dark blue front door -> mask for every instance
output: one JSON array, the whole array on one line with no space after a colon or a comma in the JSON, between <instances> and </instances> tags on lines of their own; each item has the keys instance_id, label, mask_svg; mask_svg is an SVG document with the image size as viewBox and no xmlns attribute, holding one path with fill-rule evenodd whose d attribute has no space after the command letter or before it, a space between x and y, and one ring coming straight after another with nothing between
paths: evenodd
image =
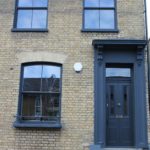
<instances>
[{"instance_id":1,"label":"dark blue front door","mask_svg":"<svg viewBox=\"0 0 150 150\"><path fill-rule=\"evenodd\" d=\"M97 39L93 40L94 52L95 57L94 58L94 118L94 143L99 146L103 148L108 147L133 147L146 149L148 147L147 126L147 113L146 104L147 96L145 72L145 48L146 40L107 40ZM114 92L111 96L113 98L114 95L114 102L112 101L112 108L109 103L110 101L110 95L106 94L111 91L111 87ZM129 114L126 116L122 113L127 110L125 106L123 110L122 102L128 103L127 108ZM125 100L128 96L123 93L123 89L130 89L128 93L129 97L131 97ZM105 80L113 78L117 80L110 82ZM119 80L119 78L124 79L124 81ZM120 100L120 104L116 102ZM110 109L112 110L110 115ZM125 81L126 77L128 79ZM128 86L124 88L123 86Z\"/></svg>"},{"instance_id":2,"label":"dark blue front door","mask_svg":"<svg viewBox=\"0 0 150 150\"><path fill-rule=\"evenodd\" d=\"M109 146L132 146L134 145L133 120L133 103L131 83L131 78L130 76L126 77L117 77L112 76L114 77L106 77L106 99L107 101L106 106L107 110L106 115L107 113L106 123L107 127L106 128L106 145Z\"/></svg>"}]
</instances>

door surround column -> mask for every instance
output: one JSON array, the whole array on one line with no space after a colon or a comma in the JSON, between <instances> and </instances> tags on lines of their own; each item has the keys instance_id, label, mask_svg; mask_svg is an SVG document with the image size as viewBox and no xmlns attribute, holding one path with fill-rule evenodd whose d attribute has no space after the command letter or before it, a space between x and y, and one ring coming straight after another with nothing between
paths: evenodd
<instances>
[{"instance_id":1,"label":"door surround column","mask_svg":"<svg viewBox=\"0 0 150 150\"><path fill-rule=\"evenodd\" d=\"M110 61L110 63L132 63L134 67L133 66L134 72L134 106L135 104L134 111L135 114L134 119L135 145L135 147L140 148L146 148L148 147L147 136L147 127L146 106L146 94L145 81L146 83L145 76L145 69L144 64L145 66L144 57L144 49L146 44L146 40L93 40L94 54L95 58L94 59L94 80L95 80L94 84L95 111L94 132L94 141L96 145L100 145L100 147L105 147L106 145L106 132L105 134L106 128L106 101L105 92L106 94L105 87L105 64ZM131 53L132 56L130 56L130 51ZM108 57L107 59L107 55L108 53ZM114 50L115 54L113 52Z\"/></svg>"}]
</instances>

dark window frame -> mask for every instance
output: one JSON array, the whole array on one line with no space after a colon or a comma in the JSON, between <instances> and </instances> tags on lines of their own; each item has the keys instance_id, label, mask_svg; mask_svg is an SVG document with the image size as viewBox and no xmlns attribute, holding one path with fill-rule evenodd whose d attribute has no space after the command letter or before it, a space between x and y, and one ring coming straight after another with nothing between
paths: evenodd
<instances>
[{"instance_id":1,"label":"dark window frame","mask_svg":"<svg viewBox=\"0 0 150 150\"><path fill-rule=\"evenodd\" d=\"M28 63L23 63L21 66L20 78L19 93L18 104L17 111L16 120L13 125L16 128L56 128L60 129L62 127L61 124L61 105L62 89L62 64L57 63L43 62L30 62ZM23 91L23 83L24 67L30 66L34 66L35 65L46 65L60 67L60 80L59 87L60 85L59 98L59 118L58 116L57 121L54 122L54 120L52 121L43 121L39 120L32 122L34 121L24 121L22 118L22 108L23 100L22 95L27 93ZM45 95L45 92L40 92L38 93L34 93L36 94L40 94L44 93ZM49 94L51 94L51 92L46 92Z\"/></svg>"},{"instance_id":2,"label":"dark window frame","mask_svg":"<svg viewBox=\"0 0 150 150\"><path fill-rule=\"evenodd\" d=\"M49 0L48 0L47 5L47 7L29 7L31 6L27 7L28 6L23 7L19 6L19 0L16 0L15 5L14 19L13 24L13 28L10 30L13 32L48 32L48 12ZM46 24L46 28L17 28L17 24L18 10L47 10Z\"/></svg>"},{"instance_id":3,"label":"dark window frame","mask_svg":"<svg viewBox=\"0 0 150 150\"><path fill-rule=\"evenodd\" d=\"M87 0L83 0L83 6L82 21L82 27L81 31L84 32L117 32L115 33L119 32L118 27L117 12L117 2L118 1L114 0L114 7L86 7L85 5L85 1ZM85 28L85 19L84 21L85 17L85 10L114 10L114 29L99 29L101 28L97 29L91 29L93 28L89 29Z\"/></svg>"}]
</instances>

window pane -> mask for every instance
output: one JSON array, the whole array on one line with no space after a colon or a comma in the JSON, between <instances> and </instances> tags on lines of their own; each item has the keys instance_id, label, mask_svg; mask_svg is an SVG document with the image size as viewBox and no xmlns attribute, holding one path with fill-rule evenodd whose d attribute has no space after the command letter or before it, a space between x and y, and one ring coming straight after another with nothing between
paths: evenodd
<instances>
[{"instance_id":1,"label":"window pane","mask_svg":"<svg viewBox=\"0 0 150 150\"><path fill-rule=\"evenodd\" d=\"M41 82L42 66L40 65L36 65L32 66L28 66L24 67L24 76L23 74L24 81L23 90L26 91L40 91L41 83Z\"/></svg>"},{"instance_id":2,"label":"window pane","mask_svg":"<svg viewBox=\"0 0 150 150\"><path fill-rule=\"evenodd\" d=\"M54 95L50 94L52 95L43 95L42 98L42 115L43 117L44 115L43 120L52 120L57 118L55 117L59 117L59 95L53 94Z\"/></svg>"},{"instance_id":3,"label":"window pane","mask_svg":"<svg viewBox=\"0 0 150 150\"><path fill-rule=\"evenodd\" d=\"M18 6L23 7L32 7L32 0L19 0L19 2Z\"/></svg>"},{"instance_id":4,"label":"window pane","mask_svg":"<svg viewBox=\"0 0 150 150\"><path fill-rule=\"evenodd\" d=\"M31 28L32 15L32 11L30 10L18 10L17 26L17 28Z\"/></svg>"},{"instance_id":5,"label":"window pane","mask_svg":"<svg viewBox=\"0 0 150 150\"><path fill-rule=\"evenodd\" d=\"M48 0L33 0L33 7L47 7L48 3Z\"/></svg>"},{"instance_id":6,"label":"window pane","mask_svg":"<svg viewBox=\"0 0 150 150\"><path fill-rule=\"evenodd\" d=\"M32 28L46 28L47 26L47 10L33 10L33 17L32 24Z\"/></svg>"},{"instance_id":7,"label":"window pane","mask_svg":"<svg viewBox=\"0 0 150 150\"><path fill-rule=\"evenodd\" d=\"M99 0L85 0L85 7L99 7Z\"/></svg>"},{"instance_id":8,"label":"window pane","mask_svg":"<svg viewBox=\"0 0 150 150\"><path fill-rule=\"evenodd\" d=\"M106 77L131 77L131 69L129 68L106 68Z\"/></svg>"},{"instance_id":9,"label":"window pane","mask_svg":"<svg viewBox=\"0 0 150 150\"><path fill-rule=\"evenodd\" d=\"M123 106L124 112L124 116L128 116L128 92L129 94L128 89L130 87L124 86L124 97L123 95L124 99Z\"/></svg>"},{"instance_id":10,"label":"window pane","mask_svg":"<svg viewBox=\"0 0 150 150\"><path fill-rule=\"evenodd\" d=\"M37 95L29 94L25 94L24 96L23 94L23 98L22 111L22 116L23 118L21 119L26 120L35 120L38 118L35 118L35 103L36 99L40 99L41 98Z\"/></svg>"},{"instance_id":11,"label":"window pane","mask_svg":"<svg viewBox=\"0 0 150 150\"><path fill-rule=\"evenodd\" d=\"M57 92L61 91L59 90L60 86L59 88L60 80L61 69L60 67L52 66L48 66L44 65L43 67L42 82L42 90L45 91L50 91Z\"/></svg>"},{"instance_id":12,"label":"window pane","mask_svg":"<svg viewBox=\"0 0 150 150\"><path fill-rule=\"evenodd\" d=\"M100 7L114 7L114 0L100 0Z\"/></svg>"},{"instance_id":13,"label":"window pane","mask_svg":"<svg viewBox=\"0 0 150 150\"><path fill-rule=\"evenodd\" d=\"M35 116L41 116L41 100L39 96L37 98L36 96L35 103Z\"/></svg>"},{"instance_id":14,"label":"window pane","mask_svg":"<svg viewBox=\"0 0 150 150\"><path fill-rule=\"evenodd\" d=\"M85 10L85 15L84 13L85 16L84 21L84 25L85 29L99 29L99 10Z\"/></svg>"},{"instance_id":15,"label":"window pane","mask_svg":"<svg viewBox=\"0 0 150 150\"><path fill-rule=\"evenodd\" d=\"M110 91L109 96L109 102L110 108L109 106L110 112L110 116L114 116L115 114L115 104L114 91L114 86L111 86L109 87L110 89L109 93Z\"/></svg>"},{"instance_id":16,"label":"window pane","mask_svg":"<svg viewBox=\"0 0 150 150\"><path fill-rule=\"evenodd\" d=\"M114 29L115 28L114 17L114 11L112 10L100 10L100 28L103 29Z\"/></svg>"}]
</instances>

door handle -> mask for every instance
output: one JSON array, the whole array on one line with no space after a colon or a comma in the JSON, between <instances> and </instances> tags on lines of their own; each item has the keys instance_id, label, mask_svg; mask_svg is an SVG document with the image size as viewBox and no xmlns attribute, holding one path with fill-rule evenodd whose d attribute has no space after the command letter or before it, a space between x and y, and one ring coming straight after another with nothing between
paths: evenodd
<instances>
[{"instance_id":1,"label":"door handle","mask_svg":"<svg viewBox=\"0 0 150 150\"><path fill-rule=\"evenodd\" d=\"M119 103L117 103L117 106L120 107L122 105Z\"/></svg>"}]
</instances>

